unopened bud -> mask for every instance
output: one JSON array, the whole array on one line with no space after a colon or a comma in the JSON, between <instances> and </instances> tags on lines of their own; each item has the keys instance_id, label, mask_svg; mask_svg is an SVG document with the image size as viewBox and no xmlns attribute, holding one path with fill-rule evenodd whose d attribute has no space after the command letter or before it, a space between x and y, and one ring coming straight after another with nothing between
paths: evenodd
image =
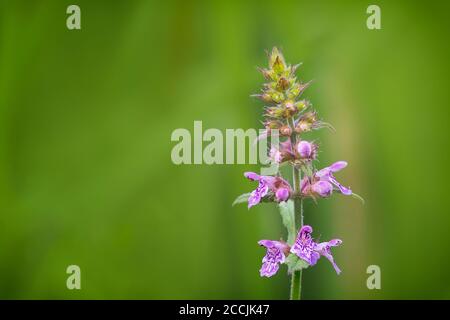
<instances>
[{"instance_id":1,"label":"unopened bud","mask_svg":"<svg viewBox=\"0 0 450 320\"><path fill-rule=\"evenodd\" d=\"M302 159L307 160L311 160L316 158L317 154L317 147L318 146L313 143L303 140L298 143L296 148L299 156Z\"/></svg>"},{"instance_id":2,"label":"unopened bud","mask_svg":"<svg viewBox=\"0 0 450 320\"><path fill-rule=\"evenodd\" d=\"M317 122L317 117L315 112L308 112L304 114L303 114L297 123L295 130L298 133L311 131Z\"/></svg>"},{"instance_id":3,"label":"unopened bud","mask_svg":"<svg viewBox=\"0 0 450 320\"><path fill-rule=\"evenodd\" d=\"M282 136L290 136L292 134L292 130L289 126L285 125L280 128L280 132Z\"/></svg>"},{"instance_id":4,"label":"unopened bud","mask_svg":"<svg viewBox=\"0 0 450 320\"><path fill-rule=\"evenodd\" d=\"M280 77L280 78L277 83L277 89L281 91L282 91L286 90L289 86L289 83L287 79L283 77Z\"/></svg>"},{"instance_id":5,"label":"unopened bud","mask_svg":"<svg viewBox=\"0 0 450 320\"><path fill-rule=\"evenodd\" d=\"M306 101L298 101L295 105L297 111L300 112L304 110L308 107L308 105Z\"/></svg>"},{"instance_id":6,"label":"unopened bud","mask_svg":"<svg viewBox=\"0 0 450 320\"><path fill-rule=\"evenodd\" d=\"M297 113L297 109L296 104L291 100L289 100L285 102L284 106L287 112L288 117L289 116L292 116L296 114Z\"/></svg>"},{"instance_id":7,"label":"unopened bud","mask_svg":"<svg viewBox=\"0 0 450 320\"><path fill-rule=\"evenodd\" d=\"M270 55L269 62L269 66L275 73L279 74L285 70L286 66L283 55L279 51L276 47L274 47Z\"/></svg>"}]
</instances>

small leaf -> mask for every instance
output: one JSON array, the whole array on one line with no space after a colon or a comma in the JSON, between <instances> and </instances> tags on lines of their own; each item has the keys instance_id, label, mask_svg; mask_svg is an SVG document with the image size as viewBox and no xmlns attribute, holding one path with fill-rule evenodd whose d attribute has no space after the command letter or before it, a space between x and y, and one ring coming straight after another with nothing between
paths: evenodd
<instances>
[{"instance_id":1,"label":"small leaf","mask_svg":"<svg viewBox=\"0 0 450 320\"><path fill-rule=\"evenodd\" d=\"M285 262L288 268L288 273L290 274L296 271L298 271L309 267L309 264L305 261L299 258L294 254L291 253L286 259Z\"/></svg>"},{"instance_id":2,"label":"small leaf","mask_svg":"<svg viewBox=\"0 0 450 320\"><path fill-rule=\"evenodd\" d=\"M287 202L282 202L279 204L280 212L280 216L281 214L283 224L286 228L288 233L287 242L290 246L294 243L296 235L295 220L294 204L292 200L288 200Z\"/></svg>"},{"instance_id":3,"label":"small leaf","mask_svg":"<svg viewBox=\"0 0 450 320\"><path fill-rule=\"evenodd\" d=\"M249 196L250 198L251 193L246 193L239 195L234 201L231 206L235 206L237 204L243 203L248 201Z\"/></svg>"}]
</instances>

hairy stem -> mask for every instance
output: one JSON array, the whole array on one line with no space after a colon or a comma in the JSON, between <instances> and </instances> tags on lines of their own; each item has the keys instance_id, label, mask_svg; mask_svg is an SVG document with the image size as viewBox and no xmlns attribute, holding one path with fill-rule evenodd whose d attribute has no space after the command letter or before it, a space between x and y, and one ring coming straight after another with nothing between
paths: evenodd
<instances>
[{"instance_id":1,"label":"hairy stem","mask_svg":"<svg viewBox=\"0 0 450 320\"><path fill-rule=\"evenodd\" d=\"M293 184L295 196L294 201L294 221L295 229L297 230L303 226L303 202L301 197L299 196L300 192L300 188L301 174L300 169L294 165L292 166L293 174ZM290 300L301 300L301 288L302 274L302 270L292 272L291 281L290 296ZM296 134L294 130L294 122L292 118L290 124L292 131L291 139L292 145L295 145L297 138Z\"/></svg>"}]
</instances>

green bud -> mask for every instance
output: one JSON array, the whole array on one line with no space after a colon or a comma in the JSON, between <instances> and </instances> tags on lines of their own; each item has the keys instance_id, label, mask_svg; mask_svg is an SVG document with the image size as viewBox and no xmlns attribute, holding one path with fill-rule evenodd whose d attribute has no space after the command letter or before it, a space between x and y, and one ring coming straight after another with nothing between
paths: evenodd
<instances>
[{"instance_id":1,"label":"green bud","mask_svg":"<svg viewBox=\"0 0 450 320\"><path fill-rule=\"evenodd\" d=\"M272 66L273 71L277 74L281 74L285 69L285 65L284 64L280 58L279 56L277 57L276 58L274 64Z\"/></svg>"},{"instance_id":2,"label":"green bud","mask_svg":"<svg viewBox=\"0 0 450 320\"><path fill-rule=\"evenodd\" d=\"M297 97L300 94L301 90L301 85L299 83L295 83L291 88L288 93L288 98L293 99Z\"/></svg>"},{"instance_id":3,"label":"green bud","mask_svg":"<svg viewBox=\"0 0 450 320\"><path fill-rule=\"evenodd\" d=\"M271 94L271 98L273 102L278 103L282 102L284 99L284 95L282 93L278 92L274 92Z\"/></svg>"},{"instance_id":4,"label":"green bud","mask_svg":"<svg viewBox=\"0 0 450 320\"><path fill-rule=\"evenodd\" d=\"M300 101L296 102L295 106L298 112L301 112L308 108L309 104L309 102L305 100Z\"/></svg>"},{"instance_id":5,"label":"green bud","mask_svg":"<svg viewBox=\"0 0 450 320\"><path fill-rule=\"evenodd\" d=\"M269 65L270 67L276 75L280 75L285 71L287 67L283 56L279 50L275 47L272 50L269 60ZM272 75L272 79L274 78Z\"/></svg>"},{"instance_id":6,"label":"green bud","mask_svg":"<svg viewBox=\"0 0 450 320\"><path fill-rule=\"evenodd\" d=\"M264 122L264 127L267 129L279 129L282 125L283 124L279 121L271 120Z\"/></svg>"},{"instance_id":7,"label":"green bud","mask_svg":"<svg viewBox=\"0 0 450 320\"><path fill-rule=\"evenodd\" d=\"M277 90L282 91L286 90L289 86L289 82L286 78L282 77L280 77L278 81L276 86Z\"/></svg>"},{"instance_id":8,"label":"green bud","mask_svg":"<svg viewBox=\"0 0 450 320\"><path fill-rule=\"evenodd\" d=\"M315 112L311 111L302 115L297 124L294 130L298 133L311 131L313 129L317 122L317 116Z\"/></svg>"}]
</instances>

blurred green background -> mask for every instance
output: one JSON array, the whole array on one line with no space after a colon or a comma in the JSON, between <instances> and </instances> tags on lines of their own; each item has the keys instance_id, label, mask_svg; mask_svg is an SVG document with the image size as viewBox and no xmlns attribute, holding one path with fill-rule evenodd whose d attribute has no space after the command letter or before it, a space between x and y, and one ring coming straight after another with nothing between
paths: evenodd
<instances>
[{"instance_id":1,"label":"blurred green background","mask_svg":"<svg viewBox=\"0 0 450 320\"><path fill-rule=\"evenodd\" d=\"M272 279L260 278L258 272L264 250L257 245L258 239L277 239L284 234L276 207L265 204L248 211L245 205L230 207L235 197L256 187L241 176L245 170L259 170L257 165L174 165L171 161L171 132L177 128L193 129L193 120L203 120L203 128L260 128L262 103L248 97L259 90L263 80L255 67L267 64L264 51L275 45L281 47L288 62L304 62L298 73L302 80L314 79L314 85L305 93L324 119L335 125L337 133L323 131L312 134L321 143L320 166L336 160L348 160L348 168L337 174L339 180L364 197L366 204L338 195L317 204L307 202L305 222L313 225L320 239L341 238L345 244L333 251L343 273L338 277L325 259L304 272L304 297L311 299L450 298L450 213L448 208L449 158L449 5L440 0L417 3L410 1L196 1L0 1L0 298L95 298L176 298L266 298L283 299L288 297L288 278L283 271ZM81 7L82 30L69 32L66 27L66 6L75 3ZM66 290L66 267L72 263L81 266L82 290ZM366 267L379 264L382 274L382 290L366 289ZM378 4L381 8L382 30L366 29L367 5Z\"/></svg>"}]
</instances>

